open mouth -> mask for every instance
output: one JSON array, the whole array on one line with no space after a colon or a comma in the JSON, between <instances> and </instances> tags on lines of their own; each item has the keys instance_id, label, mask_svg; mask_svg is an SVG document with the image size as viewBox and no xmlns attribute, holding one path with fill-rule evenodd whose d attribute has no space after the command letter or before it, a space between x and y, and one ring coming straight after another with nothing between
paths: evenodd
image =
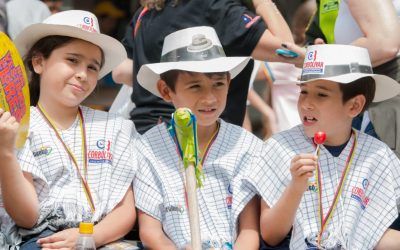
<instances>
[{"instance_id":1,"label":"open mouth","mask_svg":"<svg viewBox=\"0 0 400 250\"><path fill-rule=\"evenodd\" d=\"M309 116L304 116L303 119L304 122L314 122L318 121L315 117Z\"/></svg>"}]
</instances>

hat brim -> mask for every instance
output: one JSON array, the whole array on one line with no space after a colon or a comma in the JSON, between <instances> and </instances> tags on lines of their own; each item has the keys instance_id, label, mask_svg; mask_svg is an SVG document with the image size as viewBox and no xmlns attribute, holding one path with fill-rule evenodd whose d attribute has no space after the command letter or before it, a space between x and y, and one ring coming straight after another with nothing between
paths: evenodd
<instances>
[{"instance_id":1,"label":"hat brim","mask_svg":"<svg viewBox=\"0 0 400 250\"><path fill-rule=\"evenodd\" d=\"M138 81L141 86L156 96L161 97L161 96L157 88L157 83L160 78L160 74L164 73L171 70L179 70L193 72L204 73L225 72L229 72L232 79L238 75L248 63L251 57L222 57L203 61L188 61L170 62L150 64L143 65L140 69L137 76Z\"/></svg>"},{"instance_id":2,"label":"hat brim","mask_svg":"<svg viewBox=\"0 0 400 250\"><path fill-rule=\"evenodd\" d=\"M119 41L109 36L97 33L89 32L79 29L80 28L64 25L60 25L39 23L31 25L26 28L15 38L14 42L22 58L24 57L34 44L42 38L55 35L66 36L84 40L101 47L105 60L104 64L100 70L98 80L110 72L124 60L128 57L125 49Z\"/></svg>"},{"instance_id":3,"label":"hat brim","mask_svg":"<svg viewBox=\"0 0 400 250\"><path fill-rule=\"evenodd\" d=\"M312 82L319 80L326 80L340 83L345 84L349 83L361 78L368 77L372 77L375 81L375 93L374 97L373 102L380 102L394 97L400 94L400 83L389 77L384 75L371 74L359 73L348 73L350 74L345 74L333 77L317 78L311 80L305 81L295 81L295 83L300 84Z\"/></svg>"}]
</instances>

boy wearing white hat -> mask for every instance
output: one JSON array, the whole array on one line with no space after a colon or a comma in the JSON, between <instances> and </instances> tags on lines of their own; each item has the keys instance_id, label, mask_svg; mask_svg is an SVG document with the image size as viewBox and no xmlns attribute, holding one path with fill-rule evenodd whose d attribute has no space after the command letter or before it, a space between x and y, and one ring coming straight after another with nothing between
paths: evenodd
<instances>
[{"instance_id":1,"label":"boy wearing white hat","mask_svg":"<svg viewBox=\"0 0 400 250\"><path fill-rule=\"evenodd\" d=\"M246 180L254 186L263 198L261 213L261 233L265 241L271 245L278 244L287 234L293 225L290 249L371 249L376 246L392 222L397 218L400 201L400 162L387 145L368 135L351 129L352 119L367 108L371 101L381 101L392 97L400 93L400 88L397 82L385 76L373 74L367 49L344 45L321 45L308 47L300 81L300 95L298 103L298 110L302 124L289 130L279 133L267 141L260 160L246 176ZM326 135L326 141L318 147L313 140L314 134L322 130Z\"/></svg>"},{"instance_id":2,"label":"boy wearing white hat","mask_svg":"<svg viewBox=\"0 0 400 250\"><path fill-rule=\"evenodd\" d=\"M29 26L16 37L15 43L31 74L29 85L31 97L30 120L30 134L23 148L15 153L14 148L16 132L19 125L9 112L0 111L0 136L2 143L0 154L2 161L0 170L1 198L8 213L18 226L22 239L21 249L43 249L64 248L73 249L79 234L78 226L80 222L95 222L93 238L97 247L118 239L128 233L135 221L133 193L131 185L135 172L133 149L136 133L132 122L101 111L97 111L80 105L83 100L93 91L99 79L108 73L117 65L126 58L126 53L122 45L115 39L100 33L97 19L91 12L73 10L54 14L41 23ZM21 239L14 239L14 242L7 242L8 246L15 247Z\"/></svg>"},{"instance_id":3,"label":"boy wearing white hat","mask_svg":"<svg viewBox=\"0 0 400 250\"><path fill-rule=\"evenodd\" d=\"M225 122L219 117L225 107L230 82L248 63L249 57L226 57L214 29L210 27L195 27L174 32L165 38L160 63L143 65L138 74L138 81L145 89L169 102L177 108L185 107L191 109L196 117L199 148L204 176L203 185L197 192L199 206L200 226L202 249L232 249L233 245L235 249L258 249L258 218L258 202L254 192L239 192L241 184L240 180L244 169L250 166L254 157L259 154L262 147L262 141L240 127ZM170 124L162 123L145 133L138 147L138 160L140 168L134 183L136 205L139 210L139 227L141 239L145 246L154 249L183 249L190 244L190 232L184 180L182 176L182 164L173 137L170 132Z\"/></svg>"}]
</instances>

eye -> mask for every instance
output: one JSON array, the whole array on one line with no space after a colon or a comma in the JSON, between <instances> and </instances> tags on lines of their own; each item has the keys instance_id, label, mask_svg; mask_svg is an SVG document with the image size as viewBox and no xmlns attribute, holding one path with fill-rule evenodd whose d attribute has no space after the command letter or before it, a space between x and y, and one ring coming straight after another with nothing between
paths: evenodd
<instances>
[{"instance_id":1,"label":"eye","mask_svg":"<svg viewBox=\"0 0 400 250\"><path fill-rule=\"evenodd\" d=\"M301 89L300 94L304 95L308 93L306 90L302 90Z\"/></svg>"},{"instance_id":2,"label":"eye","mask_svg":"<svg viewBox=\"0 0 400 250\"><path fill-rule=\"evenodd\" d=\"M327 97L329 96L323 93L318 93L318 96L321 97Z\"/></svg>"},{"instance_id":3,"label":"eye","mask_svg":"<svg viewBox=\"0 0 400 250\"><path fill-rule=\"evenodd\" d=\"M68 61L74 64L78 63L78 59L74 57L67 57L67 61Z\"/></svg>"},{"instance_id":4,"label":"eye","mask_svg":"<svg viewBox=\"0 0 400 250\"><path fill-rule=\"evenodd\" d=\"M98 66L94 65L89 65L88 68L93 71L96 72L98 72L100 70Z\"/></svg>"},{"instance_id":5,"label":"eye","mask_svg":"<svg viewBox=\"0 0 400 250\"><path fill-rule=\"evenodd\" d=\"M222 87L226 85L226 83L221 81L219 82L215 82L214 85L216 87Z\"/></svg>"},{"instance_id":6,"label":"eye","mask_svg":"<svg viewBox=\"0 0 400 250\"><path fill-rule=\"evenodd\" d=\"M189 89L193 89L193 90L201 88L200 87L200 85L198 84L192 84L194 85L190 85L189 88Z\"/></svg>"}]
</instances>

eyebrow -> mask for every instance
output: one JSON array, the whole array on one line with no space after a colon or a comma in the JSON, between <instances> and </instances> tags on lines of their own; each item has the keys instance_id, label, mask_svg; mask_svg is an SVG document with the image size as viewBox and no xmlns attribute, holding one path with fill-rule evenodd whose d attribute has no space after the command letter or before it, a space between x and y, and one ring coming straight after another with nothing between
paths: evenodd
<instances>
[{"instance_id":1,"label":"eyebrow","mask_svg":"<svg viewBox=\"0 0 400 250\"><path fill-rule=\"evenodd\" d=\"M215 80L223 80L227 79L227 76L223 75L225 76L218 75L214 75L216 76L211 76L210 79Z\"/></svg>"},{"instance_id":2,"label":"eyebrow","mask_svg":"<svg viewBox=\"0 0 400 250\"><path fill-rule=\"evenodd\" d=\"M316 85L316 88L321 89L327 91L332 91L332 89L328 88L324 85ZM307 86L307 83L299 83L301 84L298 84L296 85L300 87Z\"/></svg>"},{"instance_id":3,"label":"eyebrow","mask_svg":"<svg viewBox=\"0 0 400 250\"><path fill-rule=\"evenodd\" d=\"M328 91L332 91L332 89L325 87L327 86L320 85L315 86L320 89Z\"/></svg>"},{"instance_id":4,"label":"eyebrow","mask_svg":"<svg viewBox=\"0 0 400 250\"><path fill-rule=\"evenodd\" d=\"M98 66L101 67L101 63L96 60L97 59L89 58L90 62L91 61ZM75 56L79 58L84 58L84 56L80 54L74 53L67 53L67 55L70 55Z\"/></svg>"}]
</instances>

